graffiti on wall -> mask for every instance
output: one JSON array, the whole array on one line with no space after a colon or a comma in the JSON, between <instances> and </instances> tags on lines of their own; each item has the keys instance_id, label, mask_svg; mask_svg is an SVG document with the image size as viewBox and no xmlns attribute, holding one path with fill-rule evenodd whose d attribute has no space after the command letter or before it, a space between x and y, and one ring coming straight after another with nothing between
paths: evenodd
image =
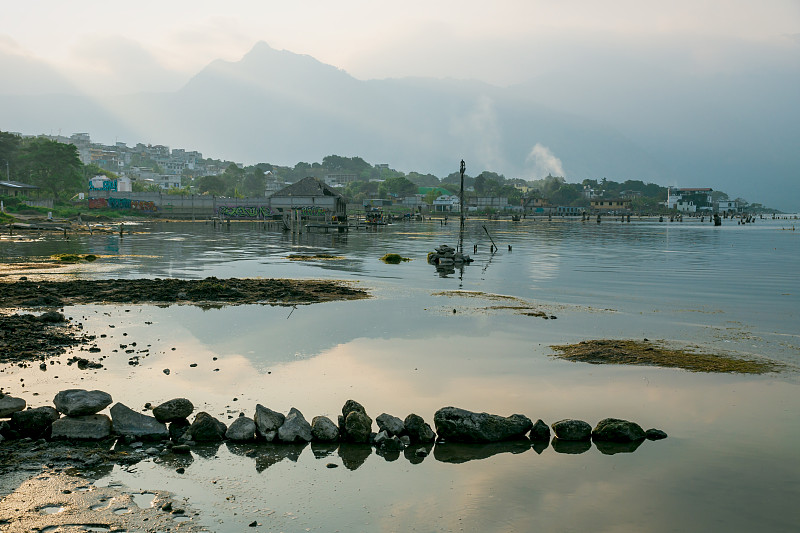
<instances>
[{"instance_id":1,"label":"graffiti on wall","mask_svg":"<svg viewBox=\"0 0 800 533\"><path fill-rule=\"evenodd\" d=\"M302 206L293 209L300 210L303 216L324 216L327 212L327 210L321 207L317 206Z\"/></svg>"},{"instance_id":2,"label":"graffiti on wall","mask_svg":"<svg viewBox=\"0 0 800 533\"><path fill-rule=\"evenodd\" d=\"M90 192L95 190L100 191L117 191L118 185L117 180L105 180L100 183L100 187L96 186L94 181L90 181L89 188Z\"/></svg>"},{"instance_id":3,"label":"graffiti on wall","mask_svg":"<svg viewBox=\"0 0 800 533\"><path fill-rule=\"evenodd\" d=\"M268 206L217 206L217 215L221 218L266 218L272 216L273 212Z\"/></svg>"},{"instance_id":4,"label":"graffiti on wall","mask_svg":"<svg viewBox=\"0 0 800 533\"><path fill-rule=\"evenodd\" d=\"M153 201L147 201L124 199L110 198L106 199L102 198L90 198L88 201L88 205L90 209L108 208L117 209L129 209L147 212L157 212L157 207Z\"/></svg>"}]
</instances>

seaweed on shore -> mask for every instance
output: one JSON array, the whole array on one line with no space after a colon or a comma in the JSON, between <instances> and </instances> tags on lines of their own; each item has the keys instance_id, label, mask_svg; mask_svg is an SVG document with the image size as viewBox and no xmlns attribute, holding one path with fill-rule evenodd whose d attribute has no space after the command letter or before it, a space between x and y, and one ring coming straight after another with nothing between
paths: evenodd
<instances>
[{"instance_id":1,"label":"seaweed on shore","mask_svg":"<svg viewBox=\"0 0 800 533\"><path fill-rule=\"evenodd\" d=\"M780 371L780 365L772 361L741 358L720 354L708 354L670 348L648 341L602 339L585 341L569 345L554 345L550 347L559 352L551 356L571 361L595 364L616 364L656 366L670 368L679 368L693 372L737 373L746 374L761 374Z\"/></svg>"}]
</instances>

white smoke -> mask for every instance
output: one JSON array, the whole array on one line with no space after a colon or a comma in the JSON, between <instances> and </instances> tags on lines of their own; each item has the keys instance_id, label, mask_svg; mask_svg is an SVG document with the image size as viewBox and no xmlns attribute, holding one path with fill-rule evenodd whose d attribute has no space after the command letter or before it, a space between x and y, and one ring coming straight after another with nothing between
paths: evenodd
<instances>
[{"instance_id":1,"label":"white smoke","mask_svg":"<svg viewBox=\"0 0 800 533\"><path fill-rule=\"evenodd\" d=\"M540 143L536 143L526 158L526 169L530 172L533 179L541 179L545 177L549 174L555 177L564 177L565 175L561 160L552 153L550 149Z\"/></svg>"}]
</instances>

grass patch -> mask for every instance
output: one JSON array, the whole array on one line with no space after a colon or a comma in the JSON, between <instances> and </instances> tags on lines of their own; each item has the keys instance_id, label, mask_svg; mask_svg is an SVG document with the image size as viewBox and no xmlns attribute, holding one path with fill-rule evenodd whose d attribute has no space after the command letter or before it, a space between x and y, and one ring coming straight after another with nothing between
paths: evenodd
<instances>
[{"instance_id":1,"label":"grass patch","mask_svg":"<svg viewBox=\"0 0 800 533\"><path fill-rule=\"evenodd\" d=\"M63 263L77 263L83 261L92 262L97 260L97 256L92 254L81 255L79 254L57 254L52 256L51 255L52 259L59 261Z\"/></svg>"},{"instance_id":2,"label":"grass patch","mask_svg":"<svg viewBox=\"0 0 800 533\"><path fill-rule=\"evenodd\" d=\"M693 372L759 374L780 371L780 365L770 361L747 359L718 354L707 354L669 348L650 341L618 340L606 340L583 341L576 344L550 346L559 353L551 355L571 361L595 364L618 364L656 366L670 368L679 368Z\"/></svg>"},{"instance_id":3,"label":"grass patch","mask_svg":"<svg viewBox=\"0 0 800 533\"><path fill-rule=\"evenodd\" d=\"M513 296L494 294L478 291L450 290L452 291L443 291L432 293L432 296L461 297L468 297L499 301L509 301L524 302L520 298Z\"/></svg>"},{"instance_id":4,"label":"grass patch","mask_svg":"<svg viewBox=\"0 0 800 533\"><path fill-rule=\"evenodd\" d=\"M398 264L402 262L406 262L412 260L409 258L404 258L398 254L392 253L388 253L380 258L384 263L391 264Z\"/></svg>"}]
</instances>

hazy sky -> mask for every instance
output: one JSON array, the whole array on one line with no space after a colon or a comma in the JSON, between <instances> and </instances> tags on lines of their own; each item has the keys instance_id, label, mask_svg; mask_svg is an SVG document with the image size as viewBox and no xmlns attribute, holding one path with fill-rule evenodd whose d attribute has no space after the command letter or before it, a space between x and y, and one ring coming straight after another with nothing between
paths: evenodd
<instances>
[{"instance_id":1,"label":"hazy sky","mask_svg":"<svg viewBox=\"0 0 800 533\"><path fill-rule=\"evenodd\" d=\"M670 2L633 0L497 0L493 2L466 0L383 2L352 0L258 0L142 0L135 2L111 2L107 0L30 0L23 2L1 0L0 51L33 56L56 66L83 85L92 84L98 90L174 90L214 58L238 60L260 39L274 47L308 55L341 68L361 79L412 76L475 78L501 85L527 80L532 69L552 70L569 43L601 42L636 48L636 44L667 39L698 41L692 49L697 59L713 58L727 42L770 44L800 33L800 0L674 0Z\"/></svg>"}]
</instances>

